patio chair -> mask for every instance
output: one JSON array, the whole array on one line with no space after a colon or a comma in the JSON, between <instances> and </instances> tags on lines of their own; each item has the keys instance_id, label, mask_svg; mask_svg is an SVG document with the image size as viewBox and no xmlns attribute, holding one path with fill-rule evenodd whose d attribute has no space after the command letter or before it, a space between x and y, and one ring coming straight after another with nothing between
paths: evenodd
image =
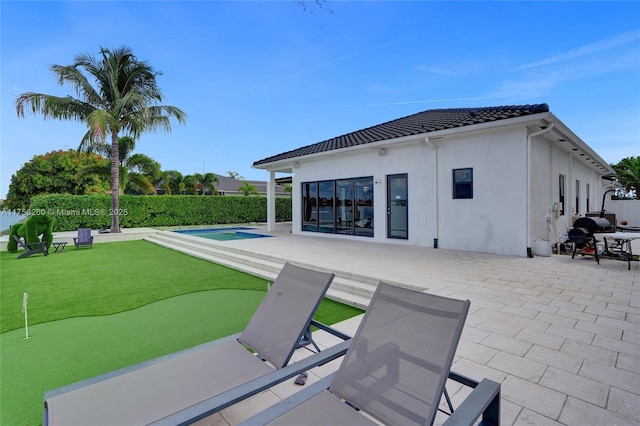
<instances>
[{"instance_id":1,"label":"patio chair","mask_svg":"<svg viewBox=\"0 0 640 426\"><path fill-rule=\"evenodd\" d=\"M314 271L286 263L242 334L219 340L46 393L43 425L135 425L152 423L207 399L286 366L310 324L313 316L333 279L334 274Z\"/></svg>"},{"instance_id":2,"label":"patio chair","mask_svg":"<svg viewBox=\"0 0 640 426\"><path fill-rule=\"evenodd\" d=\"M91 235L91 228L78 228L78 237L73 238L76 249L79 249L83 247L87 247L92 248L93 238Z\"/></svg>"},{"instance_id":3,"label":"patio chair","mask_svg":"<svg viewBox=\"0 0 640 426\"><path fill-rule=\"evenodd\" d=\"M337 372L319 381L242 423L242 425L377 425L427 425L432 424L439 410L451 415L444 424L472 425L482 415L483 424L499 424L500 384L485 379L480 384L450 371L451 366L469 308L470 302L441 297L380 283L344 358ZM452 414L439 409L446 381L449 377L475 388Z\"/></svg>"},{"instance_id":4,"label":"patio chair","mask_svg":"<svg viewBox=\"0 0 640 426\"><path fill-rule=\"evenodd\" d=\"M26 252L18 256L18 259L25 258L38 253L42 253L45 257L49 254L45 242L40 242L42 241L30 243L24 242L21 238L16 235L12 236L17 243L19 247L24 249Z\"/></svg>"}]
</instances>

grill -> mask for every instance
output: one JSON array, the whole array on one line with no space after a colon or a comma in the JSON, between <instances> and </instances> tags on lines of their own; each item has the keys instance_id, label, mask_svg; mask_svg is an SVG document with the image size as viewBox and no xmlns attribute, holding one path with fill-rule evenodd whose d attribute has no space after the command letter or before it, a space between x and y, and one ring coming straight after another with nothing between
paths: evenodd
<instances>
[{"instance_id":1,"label":"grill","mask_svg":"<svg viewBox=\"0 0 640 426\"><path fill-rule=\"evenodd\" d=\"M603 217L580 217L574 222L573 227L568 233L568 238L574 245L573 254L572 259L575 255L577 250L581 250L581 255L594 255L597 260L598 255L596 247L596 239L594 234L606 232L609 232L611 226L610 221Z\"/></svg>"}]
</instances>

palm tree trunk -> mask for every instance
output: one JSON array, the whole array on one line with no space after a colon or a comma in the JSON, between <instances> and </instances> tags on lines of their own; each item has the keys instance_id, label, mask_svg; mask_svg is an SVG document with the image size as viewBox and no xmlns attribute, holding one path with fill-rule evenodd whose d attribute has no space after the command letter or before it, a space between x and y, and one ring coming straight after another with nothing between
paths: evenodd
<instances>
[{"instance_id":1,"label":"palm tree trunk","mask_svg":"<svg viewBox=\"0 0 640 426\"><path fill-rule=\"evenodd\" d=\"M118 136L117 132L112 131L111 156L111 197L112 201L111 220L111 226L110 233L120 233L119 222L119 169L120 163L119 159Z\"/></svg>"}]
</instances>

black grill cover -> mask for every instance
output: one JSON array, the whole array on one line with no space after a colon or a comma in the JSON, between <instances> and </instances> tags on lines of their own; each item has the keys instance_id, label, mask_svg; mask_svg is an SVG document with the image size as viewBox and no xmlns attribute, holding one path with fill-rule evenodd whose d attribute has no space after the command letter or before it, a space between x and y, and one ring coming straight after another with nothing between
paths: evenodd
<instances>
[{"instance_id":1,"label":"black grill cover","mask_svg":"<svg viewBox=\"0 0 640 426\"><path fill-rule=\"evenodd\" d=\"M584 230L589 234L600 232L606 232L610 226L608 219L597 217L580 217L575 221L573 225L574 229L576 228L580 228Z\"/></svg>"}]
</instances>

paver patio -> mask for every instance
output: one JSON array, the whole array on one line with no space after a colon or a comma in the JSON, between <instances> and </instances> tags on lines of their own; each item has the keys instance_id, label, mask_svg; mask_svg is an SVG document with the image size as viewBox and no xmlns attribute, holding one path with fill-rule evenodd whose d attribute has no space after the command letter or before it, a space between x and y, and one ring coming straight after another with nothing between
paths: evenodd
<instances>
[{"instance_id":1,"label":"paver patio","mask_svg":"<svg viewBox=\"0 0 640 426\"><path fill-rule=\"evenodd\" d=\"M291 235L285 232L275 232L280 238L240 240L229 243L258 254L267 254L291 261L313 264L422 288L435 294L471 300L471 308L452 370L477 379L486 377L502 383L502 419L504 425L551 424L582 425L640 425L640 265L636 261L628 272L627 263L606 259L597 264L592 258L563 255L527 258L425 248L308 236ZM245 402L208 420L209 424L233 424L287 394L300 389L287 382L275 390ZM355 330L357 320L349 320L344 326L346 332ZM467 393L462 392L452 398L462 399Z\"/></svg>"}]
</instances>

